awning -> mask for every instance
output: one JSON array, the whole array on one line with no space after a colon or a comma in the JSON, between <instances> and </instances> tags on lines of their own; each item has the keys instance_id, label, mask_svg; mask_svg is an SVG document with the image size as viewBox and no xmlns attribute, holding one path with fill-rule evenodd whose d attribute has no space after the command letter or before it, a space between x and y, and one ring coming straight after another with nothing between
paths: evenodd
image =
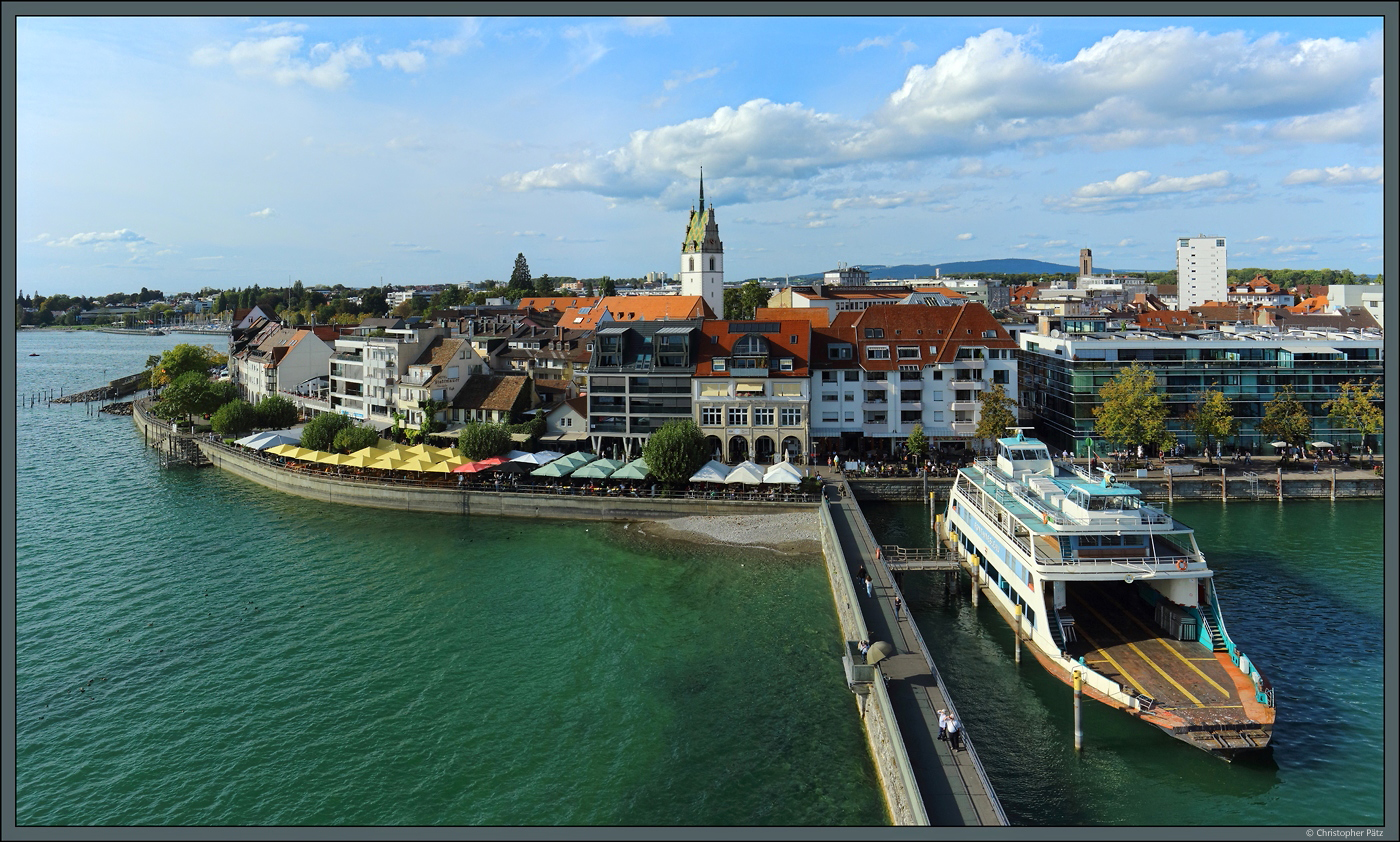
<instances>
[{"instance_id":1,"label":"awning","mask_svg":"<svg viewBox=\"0 0 1400 842\"><path fill-rule=\"evenodd\" d=\"M738 382L736 385L736 392L760 392L764 391L765 385L760 382Z\"/></svg>"},{"instance_id":2,"label":"awning","mask_svg":"<svg viewBox=\"0 0 1400 842\"><path fill-rule=\"evenodd\" d=\"M621 335L627 332L630 328L622 327L610 327L601 329L595 331L595 335L600 336L608 336Z\"/></svg>"},{"instance_id":3,"label":"awning","mask_svg":"<svg viewBox=\"0 0 1400 842\"><path fill-rule=\"evenodd\" d=\"M688 334L694 330L694 327L684 327L671 326L658 329L655 333L657 335L683 335Z\"/></svg>"}]
</instances>

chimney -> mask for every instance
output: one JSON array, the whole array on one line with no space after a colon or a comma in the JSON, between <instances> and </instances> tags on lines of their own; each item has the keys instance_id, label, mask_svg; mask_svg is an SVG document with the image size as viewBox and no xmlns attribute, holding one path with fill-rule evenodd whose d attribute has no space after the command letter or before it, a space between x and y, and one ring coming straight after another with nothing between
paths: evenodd
<instances>
[{"instance_id":1,"label":"chimney","mask_svg":"<svg viewBox=\"0 0 1400 842\"><path fill-rule=\"evenodd\" d=\"M1037 331L1038 335L1043 336L1049 336L1051 331L1049 315L1040 315L1038 318Z\"/></svg>"}]
</instances>

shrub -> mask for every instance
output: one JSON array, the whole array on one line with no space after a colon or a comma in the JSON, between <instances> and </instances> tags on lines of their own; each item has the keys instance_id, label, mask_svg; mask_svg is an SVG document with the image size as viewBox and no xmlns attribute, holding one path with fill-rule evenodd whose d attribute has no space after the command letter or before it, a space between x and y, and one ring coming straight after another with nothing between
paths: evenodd
<instances>
[{"instance_id":1,"label":"shrub","mask_svg":"<svg viewBox=\"0 0 1400 842\"><path fill-rule=\"evenodd\" d=\"M505 426L493 423L471 422L462 429L458 439L458 448L465 458L471 461L476 461L505 453L510 447L511 437Z\"/></svg>"},{"instance_id":2,"label":"shrub","mask_svg":"<svg viewBox=\"0 0 1400 842\"><path fill-rule=\"evenodd\" d=\"M354 422L350 417L334 413L319 414L304 427L300 441L300 446L310 449L322 451L328 451L332 448L336 435L342 430L353 426Z\"/></svg>"},{"instance_id":3,"label":"shrub","mask_svg":"<svg viewBox=\"0 0 1400 842\"><path fill-rule=\"evenodd\" d=\"M226 403L215 412L211 419L212 430L221 434L235 437L245 435L258 425L259 413L249 402L240 399L236 399Z\"/></svg>"},{"instance_id":4,"label":"shrub","mask_svg":"<svg viewBox=\"0 0 1400 842\"><path fill-rule=\"evenodd\" d=\"M256 409L259 417L259 425L265 428L284 428L289 427L297 422L299 415L297 408L291 401L280 395L266 395L258 404Z\"/></svg>"},{"instance_id":5,"label":"shrub","mask_svg":"<svg viewBox=\"0 0 1400 842\"><path fill-rule=\"evenodd\" d=\"M377 431L369 428L354 426L349 426L337 432L333 440L331 449L335 452L350 453L375 445L378 439Z\"/></svg>"}]
</instances>

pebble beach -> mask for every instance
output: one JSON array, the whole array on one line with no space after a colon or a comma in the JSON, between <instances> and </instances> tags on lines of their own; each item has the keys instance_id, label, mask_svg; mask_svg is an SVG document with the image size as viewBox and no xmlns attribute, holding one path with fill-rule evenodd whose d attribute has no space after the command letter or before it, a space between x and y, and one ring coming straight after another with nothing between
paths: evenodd
<instances>
[{"instance_id":1,"label":"pebble beach","mask_svg":"<svg viewBox=\"0 0 1400 842\"><path fill-rule=\"evenodd\" d=\"M821 551L816 511L775 514L724 516L691 516L662 521L652 521L639 526L645 533L659 537L703 543L721 543L735 545L761 547L784 553L809 553Z\"/></svg>"}]
</instances>

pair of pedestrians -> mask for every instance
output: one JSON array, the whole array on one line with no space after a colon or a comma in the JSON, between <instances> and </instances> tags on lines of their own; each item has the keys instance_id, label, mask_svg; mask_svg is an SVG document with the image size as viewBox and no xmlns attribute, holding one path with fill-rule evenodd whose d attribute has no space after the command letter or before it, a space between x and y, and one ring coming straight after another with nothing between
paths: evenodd
<instances>
[{"instance_id":1,"label":"pair of pedestrians","mask_svg":"<svg viewBox=\"0 0 1400 842\"><path fill-rule=\"evenodd\" d=\"M938 712L939 718L939 732L938 739L949 743L950 750L954 752L961 750L961 724L955 715L949 713L941 708Z\"/></svg>"}]
</instances>

